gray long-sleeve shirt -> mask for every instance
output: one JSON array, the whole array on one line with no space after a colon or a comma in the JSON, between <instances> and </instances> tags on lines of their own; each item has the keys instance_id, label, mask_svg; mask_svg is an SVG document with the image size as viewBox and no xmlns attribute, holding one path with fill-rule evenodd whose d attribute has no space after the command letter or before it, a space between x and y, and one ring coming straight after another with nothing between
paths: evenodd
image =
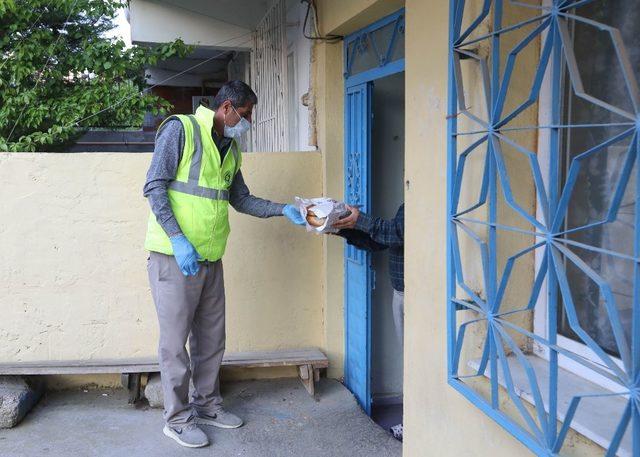
<instances>
[{"instance_id":1,"label":"gray long-sleeve shirt","mask_svg":"<svg viewBox=\"0 0 640 457\"><path fill-rule=\"evenodd\" d=\"M154 152L143 190L144 196L148 198L152 211L159 223L169 237L181 234L182 232L171 208L167 193L170 183L175 180L184 145L184 130L181 122L175 118L165 123L158 133L155 144ZM285 205L256 197L252 195L244 181L241 171L239 169L230 188L229 198L231 206L239 212L262 218L281 216ZM223 159L231 144L231 140L227 138L218 138L214 131L213 137Z\"/></svg>"}]
</instances>

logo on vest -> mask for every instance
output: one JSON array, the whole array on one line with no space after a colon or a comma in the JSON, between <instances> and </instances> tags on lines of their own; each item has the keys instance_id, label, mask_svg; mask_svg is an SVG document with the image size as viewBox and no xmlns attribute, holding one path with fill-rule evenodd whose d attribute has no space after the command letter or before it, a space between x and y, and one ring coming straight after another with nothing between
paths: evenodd
<instances>
[{"instance_id":1,"label":"logo on vest","mask_svg":"<svg viewBox=\"0 0 640 457\"><path fill-rule=\"evenodd\" d=\"M229 171L225 174L224 179L226 184L229 185L231 184L232 176L231 172Z\"/></svg>"}]
</instances>

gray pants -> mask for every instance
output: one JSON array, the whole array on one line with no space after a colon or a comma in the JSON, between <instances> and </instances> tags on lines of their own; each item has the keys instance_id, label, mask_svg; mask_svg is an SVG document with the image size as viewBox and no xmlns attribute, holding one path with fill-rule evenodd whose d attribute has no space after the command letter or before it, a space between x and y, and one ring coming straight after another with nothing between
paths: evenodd
<instances>
[{"instance_id":1,"label":"gray pants","mask_svg":"<svg viewBox=\"0 0 640 457\"><path fill-rule=\"evenodd\" d=\"M394 290L392 305L395 329L400 342L401 348L403 344L404 334L404 292L400 291Z\"/></svg>"},{"instance_id":2,"label":"gray pants","mask_svg":"<svg viewBox=\"0 0 640 457\"><path fill-rule=\"evenodd\" d=\"M160 335L158 352L164 401L164 420L172 426L180 426L193 421L193 411L212 414L223 406L219 386L219 372L225 347L225 294L222 262L201 263L198 275L186 277L180 270L174 257L151 252L148 264L149 281L158 316ZM189 402L189 381L192 376L193 391ZM189 354L184 346L189 339Z\"/></svg>"}]
</instances>

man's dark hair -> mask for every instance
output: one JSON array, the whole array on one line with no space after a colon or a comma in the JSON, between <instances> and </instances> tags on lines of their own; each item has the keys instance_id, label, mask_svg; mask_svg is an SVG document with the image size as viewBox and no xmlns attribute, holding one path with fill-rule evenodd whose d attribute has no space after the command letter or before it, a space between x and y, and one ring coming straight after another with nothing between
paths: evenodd
<instances>
[{"instance_id":1,"label":"man's dark hair","mask_svg":"<svg viewBox=\"0 0 640 457\"><path fill-rule=\"evenodd\" d=\"M239 108L247 105L247 103L256 104L258 100L257 96L250 86L243 82L238 80L234 80L226 83L220 88L212 103L211 108L215 110L227 100L230 100L234 107Z\"/></svg>"}]
</instances>

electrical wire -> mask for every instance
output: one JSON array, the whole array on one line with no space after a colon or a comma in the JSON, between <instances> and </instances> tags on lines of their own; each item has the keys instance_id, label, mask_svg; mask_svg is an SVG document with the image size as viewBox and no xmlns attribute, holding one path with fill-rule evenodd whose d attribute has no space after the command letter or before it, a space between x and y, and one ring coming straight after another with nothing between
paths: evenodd
<instances>
[{"instance_id":1,"label":"electrical wire","mask_svg":"<svg viewBox=\"0 0 640 457\"><path fill-rule=\"evenodd\" d=\"M49 7L53 1L54 0L50 0L43 8L43 9L37 17L30 26L26 29L27 31L32 29L38 21L39 21L43 14L45 9ZM26 38L26 36L23 36L13 48L17 48ZM4 66L10 59L6 59L0 66L1 71Z\"/></svg>"},{"instance_id":2,"label":"electrical wire","mask_svg":"<svg viewBox=\"0 0 640 457\"><path fill-rule=\"evenodd\" d=\"M65 125L65 128L75 126L79 127L81 123L91 118L110 110L135 97L143 95L154 88L163 84L215 59L216 59L227 53L235 51L225 50L193 65L184 70L140 91L140 92L123 98L107 107L88 116L78 118L71 122ZM217 46L252 35L250 39L241 42L236 46L241 46L250 42L253 40L254 30L219 42L209 46ZM305 37L312 39L324 39L328 41L341 40L341 36L334 35L329 37L307 37L305 33ZM7 140L8 141L11 137L26 108L25 104L18 119L14 125ZM36 88L39 83L43 73L41 72L40 77L36 84L32 90ZM305 29L306 27L309 10L308 8L305 20ZM49 63L52 56L50 56L45 65L44 70ZM65 22L65 28L68 21L71 15L71 12ZM269 30L274 30L280 26L276 26ZM72 8L74 7L78 0L76 0ZM55 46L61 35L56 40ZM302 0L302 2L307 1L311 0ZM315 6L314 8L314 16L315 14Z\"/></svg>"},{"instance_id":3,"label":"electrical wire","mask_svg":"<svg viewBox=\"0 0 640 457\"><path fill-rule=\"evenodd\" d=\"M94 117L115 107L134 97L142 95L150 90L190 71L195 68L219 57L228 52L235 52L234 51L228 51L224 51L196 64L177 74L171 76L143 90L136 94L125 97L112 105L88 116L81 118L79 118L64 126L66 127L76 126L88 119ZM249 32L215 43L209 46L218 46L228 42L236 40L251 35L252 37L248 40L243 41L238 45L243 45L252 41L255 31L249 31ZM265 32L273 31L281 26L275 26Z\"/></svg>"},{"instance_id":4,"label":"electrical wire","mask_svg":"<svg viewBox=\"0 0 640 457\"><path fill-rule=\"evenodd\" d=\"M143 95L154 88L182 75L198 67L227 53L234 52L230 50L225 50L194 65L153 85L146 88L136 94L125 97L109 106L97 112L85 117L76 119L65 126L66 128L74 125L77 126L86 120L101 114L135 97ZM210 46L216 46L239 39L245 36L254 34L252 31L217 43ZM252 40L248 39L238 44L241 45L248 43Z\"/></svg>"},{"instance_id":5,"label":"electrical wire","mask_svg":"<svg viewBox=\"0 0 640 457\"><path fill-rule=\"evenodd\" d=\"M317 11L314 0L301 0L301 3L307 3L307 10L305 16L303 27L303 34L305 38L312 40L325 41L323 42L335 43L340 41L345 38L341 35L337 35L331 34L324 36L320 36L317 20ZM309 16L311 9L313 9L314 21L314 28L316 36L307 35L307 27Z\"/></svg>"}]
</instances>

